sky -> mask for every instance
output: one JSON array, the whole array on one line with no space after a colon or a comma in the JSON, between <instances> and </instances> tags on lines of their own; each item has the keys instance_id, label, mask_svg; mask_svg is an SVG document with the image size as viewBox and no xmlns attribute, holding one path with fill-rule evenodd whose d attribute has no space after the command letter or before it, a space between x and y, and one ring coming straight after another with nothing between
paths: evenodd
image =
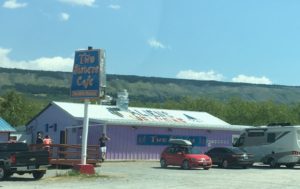
<instances>
[{"instance_id":1,"label":"sky","mask_svg":"<svg viewBox=\"0 0 300 189\"><path fill-rule=\"evenodd\" d=\"M151 0L0 0L0 67L36 70L64 71L72 72L75 50L87 49L89 45L96 49L104 49L106 53L106 73L110 74L202 80L212 80L228 82L238 82L277 85L300 86L299 72L300 68L300 0Z\"/></svg>"}]
</instances>

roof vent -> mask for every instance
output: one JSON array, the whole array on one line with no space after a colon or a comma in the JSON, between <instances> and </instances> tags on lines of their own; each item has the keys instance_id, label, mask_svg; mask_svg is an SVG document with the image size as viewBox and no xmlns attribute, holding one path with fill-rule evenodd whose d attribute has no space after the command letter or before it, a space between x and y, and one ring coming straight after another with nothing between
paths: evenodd
<instances>
[{"instance_id":1,"label":"roof vent","mask_svg":"<svg viewBox=\"0 0 300 189\"><path fill-rule=\"evenodd\" d=\"M107 95L105 95L104 99L101 99L100 104L103 105L111 105L111 103L113 99L111 96Z\"/></svg>"},{"instance_id":2,"label":"roof vent","mask_svg":"<svg viewBox=\"0 0 300 189\"><path fill-rule=\"evenodd\" d=\"M124 91L118 92L117 96L117 100L116 104L119 109L124 111L125 109L125 111L128 110L129 99L128 98L128 93L126 89L122 90Z\"/></svg>"}]
</instances>

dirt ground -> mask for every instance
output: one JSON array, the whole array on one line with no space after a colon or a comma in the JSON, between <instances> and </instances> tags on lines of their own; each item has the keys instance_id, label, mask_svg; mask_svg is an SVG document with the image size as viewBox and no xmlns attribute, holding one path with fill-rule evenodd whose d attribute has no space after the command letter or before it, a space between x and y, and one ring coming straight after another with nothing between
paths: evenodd
<instances>
[{"instance_id":1,"label":"dirt ground","mask_svg":"<svg viewBox=\"0 0 300 189\"><path fill-rule=\"evenodd\" d=\"M208 188L244 188L242 189L263 188L281 189L284 188L300 188L300 167L289 169L283 167L276 169L271 169L266 166L257 166L247 169L228 169L212 168L209 170L196 169L188 170L183 170L177 167L169 167L165 169L161 169L158 161L152 162L104 162L101 167L96 168L96 176L89 177L69 176L65 176L68 170L54 169L49 170L43 179L36 181L32 179L31 175L21 175L23 176L14 175L8 180L0 182L0 187L7 189L13 189L17 188L28 189L37 189L43 187L43 189L52 188L50 189L62 188L66 189L70 188L75 189L97 189L101 188L118 189L127 189L180 188L199 188L203 187Z\"/></svg>"}]
</instances>

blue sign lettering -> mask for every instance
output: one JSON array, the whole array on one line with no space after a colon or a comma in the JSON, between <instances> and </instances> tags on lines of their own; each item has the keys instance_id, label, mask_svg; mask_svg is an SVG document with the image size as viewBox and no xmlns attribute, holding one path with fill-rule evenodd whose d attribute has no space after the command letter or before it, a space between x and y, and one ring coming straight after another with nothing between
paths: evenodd
<instances>
[{"instance_id":1,"label":"blue sign lettering","mask_svg":"<svg viewBox=\"0 0 300 189\"><path fill-rule=\"evenodd\" d=\"M73 69L71 89L71 97L78 98L84 98L86 99L91 98L95 98L99 97L100 89L100 74L101 72L100 67L101 69L100 50L98 49L92 49L94 50L90 50L76 51L75 54L74 65Z\"/></svg>"},{"instance_id":2,"label":"blue sign lettering","mask_svg":"<svg viewBox=\"0 0 300 189\"><path fill-rule=\"evenodd\" d=\"M182 136L164 135L158 135L144 134L146 135L141 134L137 136L137 144L140 145L167 145L170 143L168 142L170 138L175 139L175 138L180 139L188 140L192 142L193 146L197 146L204 147L207 145L206 138L205 136Z\"/></svg>"}]
</instances>

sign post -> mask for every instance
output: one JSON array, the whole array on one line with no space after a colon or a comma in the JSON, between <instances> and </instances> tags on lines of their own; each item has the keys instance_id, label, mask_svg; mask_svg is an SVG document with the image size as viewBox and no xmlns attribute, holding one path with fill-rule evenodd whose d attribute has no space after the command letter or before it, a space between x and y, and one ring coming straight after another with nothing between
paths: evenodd
<instances>
[{"instance_id":1,"label":"sign post","mask_svg":"<svg viewBox=\"0 0 300 189\"><path fill-rule=\"evenodd\" d=\"M84 102L84 121L83 126L82 141L82 145L81 160L81 164L85 165L86 164L87 154L87 143L88 135L89 119L88 110L89 100L85 99Z\"/></svg>"},{"instance_id":2,"label":"sign post","mask_svg":"<svg viewBox=\"0 0 300 189\"><path fill-rule=\"evenodd\" d=\"M82 139L82 143L81 164L75 166L75 169L78 169L81 173L90 174L94 174L95 172L93 166L86 163L87 155L87 147L88 135L89 121L88 106L90 102L90 99L95 99L100 97L101 82L103 83L106 81L101 81L101 78L106 78L103 76L105 74L104 57L104 51L99 49L92 49L92 47L89 47L88 50L81 50L75 52L74 64L72 76L71 93L72 98L84 99L84 117Z\"/></svg>"}]
</instances>

